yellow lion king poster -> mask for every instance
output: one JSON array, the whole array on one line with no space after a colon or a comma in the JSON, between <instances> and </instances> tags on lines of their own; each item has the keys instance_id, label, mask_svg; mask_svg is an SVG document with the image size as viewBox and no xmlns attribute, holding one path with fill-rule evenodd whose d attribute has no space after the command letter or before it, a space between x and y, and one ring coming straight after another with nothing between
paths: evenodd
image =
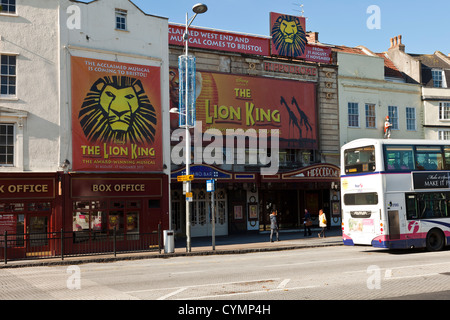
<instances>
[{"instance_id":1,"label":"yellow lion king poster","mask_svg":"<svg viewBox=\"0 0 450 320\"><path fill-rule=\"evenodd\" d=\"M73 158L72 169L76 171L106 171L110 172L119 171L133 172L162 171L162 139L161 90L160 67L138 65L79 57L71 57L72 88L72 142Z\"/></svg>"}]
</instances>

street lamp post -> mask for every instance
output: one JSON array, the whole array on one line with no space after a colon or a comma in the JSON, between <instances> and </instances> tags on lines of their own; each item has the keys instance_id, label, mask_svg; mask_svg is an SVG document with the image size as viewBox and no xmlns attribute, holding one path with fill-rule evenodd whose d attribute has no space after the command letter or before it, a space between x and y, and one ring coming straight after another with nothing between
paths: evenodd
<instances>
[{"instance_id":1,"label":"street lamp post","mask_svg":"<svg viewBox=\"0 0 450 320\"><path fill-rule=\"evenodd\" d=\"M185 42L185 47L186 67L185 74L186 78L185 89L185 126L186 156L186 171L185 175L190 175L190 169L191 147L189 128L189 111L193 112L193 110L189 110L188 105L189 101L188 84L190 74L188 66L189 62L188 56L189 34L188 29L198 14L206 13L207 9L207 6L203 4L199 3L194 5L192 9L195 14L189 21L188 17L188 13L186 13L186 29L183 38ZM190 214L190 203L187 196L186 197L186 251L191 253ZM186 180L186 195L191 192L191 182ZM196 125L192 122L192 126Z\"/></svg>"}]
</instances>

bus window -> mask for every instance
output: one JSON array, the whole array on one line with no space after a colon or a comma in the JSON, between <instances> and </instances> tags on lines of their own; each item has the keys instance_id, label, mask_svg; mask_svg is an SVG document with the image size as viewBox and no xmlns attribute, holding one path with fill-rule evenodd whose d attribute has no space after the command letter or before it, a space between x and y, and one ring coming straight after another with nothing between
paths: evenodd
<instances>
[{"instance_id":1,"label":"bus window","mask_svg":"<svg viewBox=\"0 0 450 320\"><path fill-rule=\"evenodd\" d=\"M418 219L418 211L416 197L414 194L407 194L406 197L406 202L407 218L408 220L417 219Z\"/></svg>"},{"instance_id":2,"label":"bus window","mask_svg":"<svg viewBox=\"0 0 450 320\"><path fill-rule=\"evenodd\" d=\"M375 146L368 146L366 147L357 148L353 149L345 150L344 154L345 162L345 174L352 174L364 172L371 172L375 171Z\"/></svg>"},{"instance_id":3,"label":"bus window","mask_svg":"<svg viewBox=\"0 0 450 320\"><path fill-rule=\"evenodd\" d=\"M416 170L429 170L431 171L436 170L444 170L444 164L442 151L440 146L416 146Z\"/></svg>"},{"instance_id":4,"label":"bus window","mask_svg":"<svg viewBox=\"0 0 450 320\"><path fill-rule=\"evenodd\" d=\"M425 193L423 194L419 194L417 195L419 214L419 218L422 219L438 218L447 217L447 206L446 195L443 193Z\"/></svg>"},{"instance_id":5,"label":"bus window","mask_svg":"<svg viewBox=\"0 0 450 320\"><path fill-rule=\"evenodd\" d=\"M385 154L385 166L387 171L408 170L414 170L414 165L413 150L411 146L386 146L384 154Z\"/></svg>"},{"instance_id":6,"label":"bus window","mask_svg":"<svg viewBox=\"0 0 450 320\"><path fill-rule=\"evenodd\" d=\"M374 205L378 204L378 194L374 192L370 193L356 193L350 194L352 193L346 194L344 196L344 204L347 205Z\"/></svg>"},{"instance_id":7,"label":"bus window","mask_svg":"<svg viewBox=\"0 0 450 320\"><path fill-rule=\"evenodd\" d=\"M450 146L444 146L444 150L445 166L445 170L450 170Z\"/></svg>"}]
</instances>

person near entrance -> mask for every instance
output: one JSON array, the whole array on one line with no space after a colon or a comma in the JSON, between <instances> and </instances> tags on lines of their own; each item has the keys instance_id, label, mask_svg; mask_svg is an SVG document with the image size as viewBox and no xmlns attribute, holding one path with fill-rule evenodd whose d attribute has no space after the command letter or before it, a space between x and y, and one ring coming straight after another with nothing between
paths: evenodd
<instances>
[{"instance_id":1,"label":"person near entrance","mask_svg":"<svg viewBox=\"0 0 450 320\"><path fill-rule=\"evenodd\" d=\"M325 232L325 230L327 226L327 221L326 216L322 209L320 209L319 214L319 227L321 227L321 231L318 235L319 239L322 235L324 239L326 237Z\"/></svg>"},{"instance_id":2,"label":"person near entrance","mask_svg":"<svg viewBox=\"0 0 450 320\"><path fill-rule=\"evenodd\" d=\"M271 214L270 213L271 231L270 238L270 242L273 242L273 235L275 231L276 233L277 241L279 241L279 234L277 220L277 210L273 210Z\"/></svg>"},{"instance_id":3,"label":"person near entrance","mask_svg":"<svg viewBox=\"0 0 450 320\"><path fill-rule=\"evenodd\" d=\"M310 236L312 235L311 228L310 228L312 224L311 216L308 210L306 209L305 208L304 225L304 236L306 237L307 235ZM307 233L308 230L308 235Z\"/></svg>"}]
</instances>

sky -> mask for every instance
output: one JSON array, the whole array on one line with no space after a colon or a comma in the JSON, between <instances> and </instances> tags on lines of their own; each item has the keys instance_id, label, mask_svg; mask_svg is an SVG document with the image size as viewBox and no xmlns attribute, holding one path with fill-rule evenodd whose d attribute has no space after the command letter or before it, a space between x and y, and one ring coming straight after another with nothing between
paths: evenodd
<instances>
[{"instance_id":1,"label":"sky","mask_svg":"<svg viewBox=\"0 0 450 320\"><path fill-rule=\"evenodd\" d=\"M202 15L198 15L193 23L194 26L266 36L270 35L270 12L301 16L302 14L300 5L303 4L304 15L307 19L306 24L307 31L319 32L319 41L326 44L343 45L353 47L362 45L375 52L387 51L390 45L390 39L398 35L402 35L402 41L406 48L406 52L411 53L429 54L440 51L446 55L450 55L450 33L449 20L450 0L431 0L427 1L407 0L254 0L203 0L208 7L208 11ZM132 0L145 13L168 18L169 22L185 24L186 12L192 17L192 6L202 0ZM371 9L373 5L377 6L378 12Z\"/></svg>"}]
</instances>

